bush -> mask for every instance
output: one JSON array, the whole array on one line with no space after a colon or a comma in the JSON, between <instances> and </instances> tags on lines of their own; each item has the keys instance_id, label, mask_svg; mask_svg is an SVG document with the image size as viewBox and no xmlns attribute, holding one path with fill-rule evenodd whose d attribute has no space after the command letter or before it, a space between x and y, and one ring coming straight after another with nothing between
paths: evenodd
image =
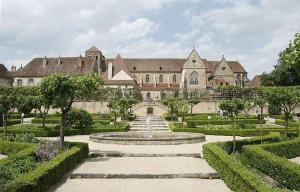
<instances>
[{"instance_id":1,"label":"bush","mask_svg":"<svg viewBox=\"0 0 300 192\"><path fill-rule=\"evenodd\" d=\"M11 172L9 171L8 167L0 164L0 191L3 191L4 190L4 186L11 180L13 179L13 176Z\"/></svg>"},{"instance_id":2,"label":"bush","mask_svg":"<svg viewBox=\"0 0 300 192\"><path fill-rule=\"evenodd\" d=\"M269 186L265 183L254 173L245 166L240 163L237 159L227 153L223 148L224 143L212 143L203 145L203 151L204 157L211 166L219 173L221 177L227 185L229 187L234 191L252 192L255 191L263 192L284 191L279 189L274 189ZM260 142L260 138L256 138L254 139L250 139L241 141L237 141L237 146L240 147L247 144L251 144ZM263 140L277 140L275 136L266 136Z\"/></svg>"},{"instance_id":3,"label":"bush","mask_svg":"<svg viewBox=\"0 0 300 192\"><path fill-rule=\"evenodd\" d=\"M163 116L166 121L177 121L178 120L178 116L175 114L173 114L173 118L171 114L167 113L166 112Z\"/></svg>"},{"instance_id":4,"label":"bush","mask_svg":"<svg viewBox=\"0 0 300 192\"><path fill-rule=\"evenodd\" d=\"M248 124L245 122L239 122L238 124L237 122L237 127L243 129L254 129L257 127L253 124Z\"/></svg>"},{"instance_id":5,"label":"bush","mask_svg":"<svg viewBox=\"0 0 300 192\"><path fill-rule=\"evenodd\" d=\"M300 140L298 140L283 142L274 144L270 144L251 146L244 146L242 154L247 158L247 163L256 168L275 179L279 183L288 188L298 190L300 189L300 167L298 164L291 162L286 158L282 158L270 152L273 151L278 154L285 156L285 152L283 150L288 150L294 148L295 151L293 155L300 156ZM292 157L289 153L287 156ZM270 151L264 149L268 148Z\"/></svg>"},{"instance_id":6,"label":"bush","mask_svg":"<svg viewBox=\"0 0 300 192\"><path fill-rule=\"evenodd\" d=\"M5 165L8 167L8 170L13 176L15 178L19 176L35 169L37 165L37 163L34 157L32 156L27 156L13 155L8 157L9 159L9 163Z\"/></svg>"},{"instance_id":7,"label":"bush","mask_svg":"<svg viewBox=\"0 0 300 192\"><path fill-rule=\"evenodd\" d=\"M88 155L88 144L82 143L68 143L71 148L59 154L51 160L43 163L39 165L35 169L28 173L20 176L14 179L14 180L7 184L5 191L14 192L25 191L40 192L47 191L48 188L55 183L60 180L62 175L74 168L77 164L83 161Z\"/></svg>"},{"instance_id":8,"label":"bush","mask_svg":"<svg viewBox=\"0 0 300 192\"><path fill-rule=\"evenodd\" d=\"M110 124L110 120L93 120L93 123L103 125L109 125Z\"/></svg>"},{"instance_id":9,"label":"bush","mask_svg":"<svg viewBox=\"0 0 300 192\"><path fill-rule=\"evenodd\" d=\"M199 125L210 125L208 124L215 125L230 125L231 123L231 121L229 120L188 120L187 122L187 126L190 127L195 127ZM247 119L246 122L248 124L259 124L260 122L259 120L255 119ZM235 123L238 123L245 122L245 120L241 119L237 119L236 118ZM266 122L266 120L262 120L262 123L265 124Z\"/></svg>"},{"instance_id":10,"label":"bush","mask_svg":"<svg viewBox=\"0 0 300 192\"><path fill-rule=\"evenodd\" d=\"M19 124L21 124L21 120L19 119L7 119L7 126ZM0 122L0 126L2 127L3 126L3 122L1 117Z\"/></svg>"},{"instance_id":11,"label":"bush","mask_svg":"<svg viewBox=\"0 0 300 192\"><path fill-rule=\"evenodd\" d=\"M35 152L38 160L40 162L48 161L55 157L58 154L59 150L59 144L54 142L48 141L42 141L44 142L40 142Z\"/></svg>"},{"instance_id":12,"label":"bush","mask_svg":"<svg viewBox=\"0 0 300 192\"><path fill-rule=\"evenodd\" d=\"M35 139L35 135L31 133L27 133L25 134L17 134L13 141L17 142L32 143L38 143L39 141L36 137Z\"/></svg>"},{"instance_id":13,"label":"bush","mask_svg":"<svg viewBox=\"0 0 300 192\"><path fill-rule=\"evenodd\" d=\"M0 139L0 153L6 155L15 154L20 152L28 148L31 148L35 146L34 144L24 143L15 142L5 141L1 141Z\"/></svg>"},{"instance_id":14,"label":"bush","mask_svg":"<svg viewBox=\"0 0 300 192\"><path fill-rule=\"evenodd\" d=\"M88 127L92 125L92 117L87 111L80 109L73 109L69 112L68 112L66 120L66 125L67 127L78 128L84 128Z\"/></svg>"},{"instance_id":15,"label":"bush","mask_svg":"<svg viewBox=\"0 0 300 192\"><path fill-rule=\"evenodd\" d=\"M277 119L275 122L276 126L277 125L285 126L285 121L280 119ZM298 127L298 123L294 122L291 122L289 119L288 126L289 127Z\"/></svg>"},{"instance_id":16,"label":"bush","mask_svg":"<svg viewBox=\"0 0 300 192\"><path fill-rule=\"evenodd\" d=\"M60 124L61 119L59 118L61 117L49 117L45 119L45 123L50 124ZM42 119L40 118L36 118L31 121L33 123L40 124L42 123Z\"/></svg>"}]
</instances>

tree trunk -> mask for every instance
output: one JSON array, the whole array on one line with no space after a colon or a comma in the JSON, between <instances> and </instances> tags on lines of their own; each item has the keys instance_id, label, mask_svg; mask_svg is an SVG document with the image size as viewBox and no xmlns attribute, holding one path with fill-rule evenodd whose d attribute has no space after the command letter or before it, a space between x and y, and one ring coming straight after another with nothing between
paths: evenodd
<instances>
[{"instance_id":1,"label":"tree trunk","mask_svg":"<svg viewBox=\"0 0 300 192\"><path fill-rule=\"evenodd\" d=\"M67 113L66 111L62 111L61 118L61 122L60 137L60 145L62 149L64 146L64 135L65 125Z\"/></svg>"},{"instance_id":2,"label":"tree trunk","mask_svg":"<svg viewBox=\"0 0 300 192\"><path fill-rule=\"evenodd\" d=\"M191 104L190 114L191 113L192 115L193 111L193 104Z\"/></svg>"},{"instance_id":3,"label":"tree trunk","mask_svg":"<svg viewBox=\"0 0 300 192\"><path fill-rule=\"evenodd\" d=\"M263 135L262 126L263 112L263 107L261 107L261 110L260 115L261 113L260 118L260 131L261 141L261 145L262 143L262 139Z\"/></svg>"},{"instance_id":4,"label":"tree trunk","mask_svg":"<svg viewBox=\"0 0 300 192\"><path fill-rule=\"evenodd\" d=\"M6 137L7 134L7 117L6 113L3 113L3 121L4 133Z\"/></svg>"},{"instance_id":5,"label":"tree trunk","mask_svg":"<svg viewBox=\"0 0 300 192\"><path fill-rule=\"evenodd\" d=\"M42 127L45 128L45 123L46 115L44 113L42 116Z\"/></svg>"},{"instance_id":6,"label":"tree trunk","mask_svg":"<svg viewBox=\"0 0 300 192\"><path fill-rule=\"evenodd\" d=\"M185 115L182 115L181 127L182 126L183 128L183 124L185 117Z\"/></svg>"},{"instance_id":7,"label":"tree trunk","mask_svg":"<svg viewBox=\"0 0 300 192\"><path fill-rule=\"evenodd\" d=\"M117 117L117 113L115 111L114 116L114 124L116 124Z\"/></svg>"},{"instance_id":8,"label":"tree trunk","mask_svg":"<svg viewBox=\"0 0 300 192\"><path fill-rule=\"evenodd\" d=\"M232 130L233 136L233 148L232 153L234 153L236 148L236 143L235 128L234 121L234 117L231 117Z\"/></svg>"},{"instance_id":9,"label":"tree trunk","mask_svg":"<svg viewBox=\"0 0 300 192\"><path fill-rule=\"evenodd\" d=\"M288 120L289 114L287 113L285 113L285 124L284 133L287 137L288 133Z\"/></svg>"}]
</instances>

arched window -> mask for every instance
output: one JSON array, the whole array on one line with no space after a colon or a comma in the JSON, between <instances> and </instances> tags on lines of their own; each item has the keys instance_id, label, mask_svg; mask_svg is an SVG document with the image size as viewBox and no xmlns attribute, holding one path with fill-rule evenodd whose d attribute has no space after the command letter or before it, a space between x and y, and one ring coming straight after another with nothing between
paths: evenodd
<instances>
[{"instance_id":1,"label":"arched window","mask_svg":"<svg viewBox=\"0 0 300 192\"><path fill-rule=\"evenodd\" d=\"M150 76L148 75L146 75L146 82L149 83L150 81Z\"/></svg>"},{"instance_id":2,"label":"arched window","mask_svg":"<svg viewBox=\"0 0 300 192\"><path fill-rule=\"evenodd\" d=\"M190 85L198 85L198 73L194 71L194 72L191 73Z\"/></svg>"},{"instance_id":3,"label":"arched window","mask_svg":"<svg viewBox=\"0 0 300 192\"><path fill-rule=\"evenodd\" d=\"M147 92L146 96L147 100L150 100L151 98L151 93L149 92Z\"/></svg>"},{"instance_id":4,"label":"arched window","mask_svg":"<svg viewBox=\"0 0 300 192\"><path fill-rule=\"evenodd\" d=\"M176 75L173 75L173 83L176 83Z\"/></svg>"},{"instance_id":5,"label":"arched window","mask_svg":"<svg viewBox=\"0 0 300 192\"><path fill-rule=\"evenodd\" d=\"M163 75L160 75L159 78L159 83L163 83Z\"/></svg>"},{"instance_id":6,"label":"arched window","mask_svg":"<svg viewBox=\"0 0 300 192\"><path fill-rule=\"evenodd\" d=\"M22 86L22 79L18 79L17 82L17 86Z\"/></svg>"}]
</instances>

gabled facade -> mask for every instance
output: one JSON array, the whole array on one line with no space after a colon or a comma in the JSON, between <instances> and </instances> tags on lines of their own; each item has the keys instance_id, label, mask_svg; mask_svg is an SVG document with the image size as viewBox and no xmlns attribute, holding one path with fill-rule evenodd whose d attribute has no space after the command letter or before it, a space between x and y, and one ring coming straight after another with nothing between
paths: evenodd
<instances>
[{"instance_id":1,"label":"gabled facade","mask_svg":"<svg viewBox=\"0 0 300 192\"><path fill-rule=\"evenodd\" d=\"M85 56L73 57L64 57L50 58L46 57L40 58L35 58L29 62L26 66L18 70L12 71L9 76L13 82L13 86L24 86L39 85L42 79L46 76L52 73L59 72L71 74L84 74L94 72L102 75L104 82L104 86L125 88L138 87L141 91L145 99L159 99L162 90L171 90L180 92L206 89L229 85L247 86L249 82L246 71L238 61L227 61L224 56L220 61L209 61L200 57L197 51L193 49L187 58L122 58L119 54L114 58L105 58L101 51L95 47L92 47L85 51Z\"/></svg>"}]
</instances>

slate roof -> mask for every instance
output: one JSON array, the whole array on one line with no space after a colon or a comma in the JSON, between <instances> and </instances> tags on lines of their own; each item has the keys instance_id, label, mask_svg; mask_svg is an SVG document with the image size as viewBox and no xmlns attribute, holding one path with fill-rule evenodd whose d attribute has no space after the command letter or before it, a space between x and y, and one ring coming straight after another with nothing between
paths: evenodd
<instances>
[{"instance_id":1,"label":"slate roof","mask_svg":"<svg viewBox=\"0 0 300 192\"><path fill-rule=\"evenodd\" d=\"M0 78L2 78L9 79L8 72L7 68L4 66L5 65L0 63Z\"/></svg>"},{"instance_id":2,"label":"slate roof","mask_svg":"<svg viewBox=\"0 0 300 192\"><path fill-rule=\"evenodd\" d=\"M253 87L260 87L261 85L261 75L256 75L250 82L250 86Z\"/></svg>"}]
</instances>

